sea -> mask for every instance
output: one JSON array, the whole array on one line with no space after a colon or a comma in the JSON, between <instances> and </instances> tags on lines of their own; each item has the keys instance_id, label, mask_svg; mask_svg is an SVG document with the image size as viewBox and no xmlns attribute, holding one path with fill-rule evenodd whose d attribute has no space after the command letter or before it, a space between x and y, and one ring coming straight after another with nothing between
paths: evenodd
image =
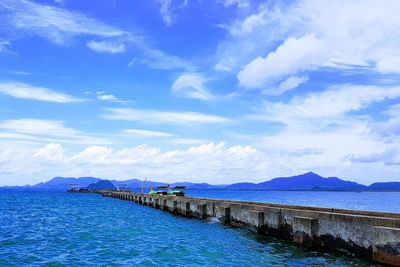
<instances>
[{"instance_id":1,"label":"sea","mask_svg":"<svg viewBox=\"0 0 400 267\"><path fill-rule=\"evenodd\" d=\"M275 238L257 235L247 230L225 226L213 220L207 221L186 218L131 202L102 197L96 194L74 194L62 192L24 192L0 191L0 266L378 266L362 259L358 259L346 254L312 250ZM385 193L328 192L228 191L224 190L189 190L186 195L192 196L225 199L232 199L302 205L400 212L400 193L384 192Z\"/></svg>"}]
</instances>

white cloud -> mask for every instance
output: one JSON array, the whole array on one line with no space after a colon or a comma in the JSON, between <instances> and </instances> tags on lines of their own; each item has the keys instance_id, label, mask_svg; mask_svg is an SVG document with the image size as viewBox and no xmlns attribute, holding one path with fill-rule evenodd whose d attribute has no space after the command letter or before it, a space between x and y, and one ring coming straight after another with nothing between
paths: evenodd
<instances>
[{"instance_id":1,"label":"white cloud","mask_svg":"<svg viewBox=\"0 0 400 267\"><path fill-rule=\"evenodd\" d=\"M61 103L69 103L78 102L82 101L82 100L66 94L60 93L50 89L42 87L33 86L28 84L16 82L0 82L0 93L11 96L17 98L33 100L48 102Z\"/></svg>"},{"instance_id":2,"label":"white cloud","mask_svg":"<svg viewBox=\"0 0 400 267\"><path fill-rule=\"evenodd\" d=\"M379 115L379 109L384 108L386 102L400 100L400 87L383 87L345 84L345 85L330 86L327 90L295 96L287 102L265 102L262 110L253 118L269 121L279 122L282 126L278 131L264 134L260 133L246 139L252 146L262 150L268 151L273 169L279 173L282 169L287 173L298 173L302 171L312 170L326 176L336 176L368 184L373 181L388 181L396 179L396 174L399 170L396 163L400 162L400 153L397 148L400 144L400 129L395 105L382 112L390 118L370 116L369 108L374 107L374 115Z\"/></svg>"},{"instance_id":3,"label":"white cloud","mask_svg":"<svg viewBox=\"0 0 400 267\"><path fill-rule=\"evenodd\" d=\"M250 6L250 4L249 0L223 0L219 1L221 2L227 7L231 6L235 6L239 8L245 8Z\"/></svg>"},{"instance_id":4,"label":"white cloud","mask_svg":"<svg viewBox=\"0 0 400 267\"><path fill-rule=\"evenodd\" d=\"M126 48L124 44L113 41L114 42L108 41L96 41L92 40L87 43L87 46L91 49L95 51L100 53L104 53L115 54L122 53L126 52Z\"/></svg>"},{"instance_id":5,"label":"white cloud","mask_svg":"<svg viewBox=\"0 0 400 267\"><path fill-rule=\"evenodd\" d=\"M5 11L5 15L8 23L14 28L18 29L27 33L38 35L47 39L52 42L59 44L63 44L67 41L76 36L83 35L93 35L106 38L122 36L127 33L114 27L105 24L95 19L86 16L80 13L66 10L58 7L54 7L23 0L16 1L12 0L3 0L0 4Z\"/></svg>"},{"instance_id":6,"label":"white cloud","mask_svg":"<svg viewBox=\"0 0 400 267\"><path fill-rule=\"evenodd\" d=\"M323 50L323 43L312 34L311 34L298 38L290 37L280 46L273 52L269 53L266 58L258 57L245 66L238 74L238 79L241 85L248 88L259 88L265 85L268 80L277 78L294 73L298 73L299 71L312 68L321 64L328 59Z\"/></svg>"},{"instance_id":7,"label":"white cloud","mask_svg":"<svg viewBox=\"0 0 400 267\"><path fill-rule=\"evenodd\" d=\"M126 104L131 102L133 101L127 100L122 100L115 96L116 95L110 94L105 93L107 92L101 91L97 91L96 94L96 98L99 100L104 101L108 101L116 103ZM90 92L85 92L85 94L91 94L92 92L88 91Z\"/></svg>"},{"instance_id":8,"label":"white cloud","mask_svg":"<svg viewBox=\"0 0 400 267\"><path fill-rule=\"evenodd\" d=\"M9 49L10 43L9 41L0 41L0 54L3 53L12 53Z\"/></svg>"},{"instance_id":9,"label":"white cloud","mask_svg":"<svg viewBox=\"0 0 400 267\"><path fill-rule=\"evenodd\" d=\"M150 124L168 123L179 124L188 124L192 123L201 124L220 123L224 123L231 122L229 119L219 116L200 113L194 112L186 112L166 111L144 110L124 108L110 108L105 111L109 112L103 116L103 118L112 120L116 120L137 121Z\"/></svg>"},{"instance_id":10,"label":"white cloud","mask_svg":"<svg viewBox=\"0 0 400 267\"><path fill-rule=\"evenodd\" d=\"M30 36L39 36L45 38L51 42L60 45L65 45L77 37L88 36L97 38L86 43L87 47L97 52L113 54L124 53L130 48L135 48L142 54L143 58L142 63L152 68L157 69L169 70L174 69L182 69L189 70L194 68L192 64L178 57L153 48L148 44L146 35L141 32L127 31L119 29L118 27L112 26L78 12L71 11L64 8L40 4L24 0L5 0L0 2L0 9L4 10L0 17L6 24L10 30L10 34L15 38ZM186 1L178 5L173 5L172 10L183 9L186 5ZM8 47L9 43L5 41L0 43L0 52Z\"/></svg>"},{"instance_id":11,"label":"white cloud","mask_svg":"<svg viewBox=\"0 0 400 267\"><path fill-rule=\"evenodd\" d=\"M171 26L174 23L175 19L175 12L186 7L188 3L188 1L187 0L181 1L179 1L181 3L177 4L175 3L178 1L167 0L158 0L158 1L160 5L160 13L164 22L167 26Z\"/></svg>"},{"instance_id":12,"label":"white cloud","mask_svg":"<svg viewBox=\"0 0 400 267\"><path fill-rule=\"evenodd\" d=\"M172 17L173 15L171 10L171 6L172 0L159 0L161 6L160 11L162 18L164 22L167 26L171 26L173 22L173 18Z\"/></svg>"},{"instance_id":13,"label":"white cloud","mask_svg":"<svg viewBox=\"0 0 400 267\"><path fill-rule=\"evenodd\" d=\"M254 180L259 180L265 177L269 166L267 156L253 148L246 146L228 146L223 143L209 143L190 147L188 149L163 151L159 148L147 145L141 145L130 148L115 149L105 146L92 146L86 147L82 151L59 154L59 158L50 165L47 159L32 155L41 154L53 159L54 151L60 152L64 149L56 144L44 146L37 149L27 146L17 152L11 147L4 151L0 151L0 175L7 179L14 179L14 184L20 184L22 179L29 177L31 181L59 176L92 176L121 179L149 177L153 180L169 182L176 181L184 181L218 183L228 183L237 182L250 177ZM43 153L44 150L55 150L49 153ZM14 178L16 173L23 178ZM5 183L4 178L0 183ZM7 173L11 169L13 173Z\"/></svg>"},{"instance_id":14,"label":"white cloud","mask_svg":"<svg viewBox=\"0 0 400 267\"><path fill-rule=\"evenodd\" d=\"M64 157L64 153L65 151L61 144L55 143L50 143L41 148L36 152L34 156L40 158L41 158L47 161L53 161L62 160Z\"/></svg>"},{"instance_id":15,"label":"white cloud","mask_svg":"<svg viewBox=\"0 0 400 267\"><path fill-rule=\"evenodd\" d=\"M110 101L117 101L118 99L117 97L111 94L98 94L97 97L97 99L101 100Z\"/></svg>"},{"instance_id":16,"label":"white cloud","mask_svg":"<svg viewBox=\"0 0 400 267\"><path fill-rule=\"evenodd\" d=\"M390 99L395 99L400 97L400 87L385 87L369 86L347 85L343 85L339 86L333 86L325 91L317 93L313 93L303 96L295 96L288 103L276 102L265 102L265 119L277 119L284 120L292 118L303 119L312 119L334 117L338 117L352 111L357 111L367 107L371 104Z\"/></svg>"},{"instance_id":17,"label":"white cloud","mask_svg":"<svg viewBox=\"0 0 400 267\"><path fill-rule=\"evenodd\" d=\"M287 24L290 25L293 23L291 16L286 16L284 21L285 25L282 26L278 24L283 20L282 11L278 8L268 8L264 5L261 5L256 13L250 15L242 20L236 20L230 25L222 25L222 28L227 30L229 34L227 35L226 39L221 41L218 45L216 56L216 63L214 67L217 70L228 72L236 72L251 60L258 56L265 56L270 50L275 48L277 42L285 38L288 33L288 28Z\"/></svg>"},{"instance_id":18,"label":"white cloud","mask_svg":"<svg viewBox=\"0 0 400 267\"><path fill-rule=\"evenodd\" d=\"M167 141L170 143L182 145L197 145L209 143L209 141L204 139L186 138L175 138Z\"/></svg>"},{"instance_id":19,"label":"white cloud","mask_svg":"<svg viewBox=\"0 0 400 267\"><path fill-rule=\"evenodd\" d=\"M0 122L0 129L6 130L7 132L0 133L1 138L41 141L48 141L62 143L85 144L108 144L113 143L107 139L88 134L78 130L64 126L62 121L34 119L18 119L16 120L6 120Z\"/></svg>"},{"instance_id":20,"label":"white cloud","mask_svg":"<svg viewBox=\"0 0 400 267\"><path fill-rule=\"evenodd\" d=\"M207 79L202 75L198 73L187 73L179 76L173 83L171 88L173 93L179 96L183 96L183 97L196 99L205 100L209 101L215 98L207 89L204 84L207 82Z\"/></svg>"},{"instance_id":21,"label":"white cloud","mask_svg":"<svg viewBox=\"0 0 400 267\"><path fill-rule=\"evenodd\" d=\"M294 2L287 4L281 3L265 5L261 4L258 11L225 27L230 31L227 39L220 44L217 54L217 66L227 61L232 63L229 69L234 71L240 66L246 65L238 76L240 83L246 87L262 87L266 79L272 79L277 76L296 75L302 72L315 70L323 68L334 68L338 70L352 69L361 67L371 69L381 73L399 73L400 34L397 30L400 26L400 22L396 12L400 7L400 2L391 0L377 1L372 0L360 1L328 1L307 0ZM272 63L277 63L277 70L271 69ZM253 76L256 80L252 81Z\"/></svg>"},{"instance_id":22,"label":"white cloud","mask_svg":"<svg viewBox=\"0 0 400 267\"><path fill-rule=\"evenodd\" d=\"M143 58L139 60L135 59L131 60L128 64L129 68L133 66L137 63L143 64L150 68L160 70L176 70L174 69L192 70L196 67L191 63L174 55L168 54L160 50L155 49L151 49L142 47Z\"/></svg>"},{"instance_id":23,"label":"white cloud","mask_svg":"<svg viewBox=\"0 0 400 267\"><path fill-rule=\"evenodd\" d=\"M176 135L171 133L166 132L149 130L137 129L126 129L122 132L133 136L141 137L160 138L169 137L173 137Z\"/></svg>"},{"instance_id":24,"label":"white cloud","mask_svg":"<svg viewBox=\"0 0 400 267\"><path fill-rule=\"evenodd\" d=\"M278 88L272 90L268 90L264 91L264 93L272 95L279 95L283 94L288 91L296 88L300 85L308 81L308 77L306 76L290 76L279 84Z\"/></svg>"}]
</instances>

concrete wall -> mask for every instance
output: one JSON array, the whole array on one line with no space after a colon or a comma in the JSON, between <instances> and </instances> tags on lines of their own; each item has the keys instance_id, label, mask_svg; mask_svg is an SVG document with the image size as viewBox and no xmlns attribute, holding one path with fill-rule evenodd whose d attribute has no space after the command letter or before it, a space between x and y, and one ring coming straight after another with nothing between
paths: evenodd
<instances>
[{"instance_id":1,"label":"concrete wall","mask_svg":"<svg viewBox=\"0 0 400 267\"><path fill-rule=\"evenodd\" d=\"M395 266L400 266L400 214L336 209L249 202L182 197L140 194L125 192L110 192L98 191L103 195L130 201L169 211L173 213L189 217L205 219L215 217L223 223L229 225L246 228L258 233L283 238L305 246L314 247L321 247L331 250L347 251L356 255L380 262Z\"/></svg>"}]
</instances>

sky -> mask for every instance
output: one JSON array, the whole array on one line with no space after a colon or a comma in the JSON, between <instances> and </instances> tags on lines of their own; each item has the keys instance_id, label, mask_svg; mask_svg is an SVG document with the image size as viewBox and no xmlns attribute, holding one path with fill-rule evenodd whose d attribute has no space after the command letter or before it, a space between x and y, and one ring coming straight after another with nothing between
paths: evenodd
<instances>
[{"instance_id":1,"label":"sky","mask_svg":"<svg viewBox=\"0 0 400 267\"><path fill-rule=\"evenodd\" d=\"M34 184L58 176L72 177L91 176L121 180L136 178L168 182L184 181L226 184L244 181L260 182L281 176L289 176L311 171L326 177L334 176L368 185L373 182L400 181L400 15L400 0L304 0L300 1L200 0L46 0L0 0L0 186Z\"/></svg>"}]
</instances>

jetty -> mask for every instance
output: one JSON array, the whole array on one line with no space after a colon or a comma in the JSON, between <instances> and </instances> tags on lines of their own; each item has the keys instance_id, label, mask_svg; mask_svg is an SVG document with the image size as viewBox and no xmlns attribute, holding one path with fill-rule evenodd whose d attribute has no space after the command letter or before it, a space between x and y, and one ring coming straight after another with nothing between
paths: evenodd
<instances>
[{"instance_id":1,"label":"jetty","mask_svg":"<svg viewBox=\"0 0 400 267\"><path fill-rule=\"evenodd\" d=\"M368 259L376 262L394 266L400 266L400 214L394 213L376 212L289 205L214 199L185 197L181 196L155 195L127 192L98 190L94 192L106 197L110 197L133 202L188 217L203 219L217 218L223 224L249 229L259 234L272 236L288 240L300 245L318 249L325 249L329 251L338 251L348 253L354 256Z\"/></svg>"}]
</instances>

